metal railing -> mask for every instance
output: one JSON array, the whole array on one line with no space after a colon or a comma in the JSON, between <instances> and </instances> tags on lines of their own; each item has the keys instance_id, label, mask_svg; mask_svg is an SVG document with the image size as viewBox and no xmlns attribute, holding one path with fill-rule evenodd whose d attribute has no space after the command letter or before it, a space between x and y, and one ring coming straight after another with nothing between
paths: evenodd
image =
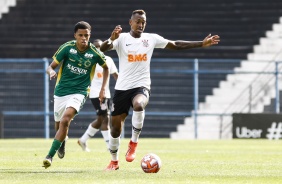
<instances>
[{"instance_id":1,"label":"metal railing","mask_svg":"<svg viewBox=\"0 0 282 184\"><path fill-rule=\"evenodd\" d=\"M282 62L280 61L275 61L275 59L271 61L259 61L266 63L266 67L261 71L235 71L237 70L229 71L210 71L198 70L198 62L196 59L194 63L195 64L194 71L195 69L194 79L195 83L194 88L194 96L195 102L194 113L192 113L194 121L194 126L195 130L194 131L195 135L194 136L197 140L198 134L197 126L198 120L198 116L218 116L220 120L220 130L219 135L220 139L225 129L229 129L232 124L232 119L228 118L232 116L233 113L240 113L247 112L252 113L252 107L260 98L263 93L261 92L266 92L272 88L275 88L275 112L278 113L280 112L279 86L279 77L282 66L278 65ZM241 93L237 95L227 108L223 109L221 113L198 113L198 90L199 92L198 85L198 74L202 73L212 73L241 74L246 76L251 75L255 75L253 80L249 83L245 89L242 89ZM225 121L229 121L229 124L225 127L223 126ZM278 53L276 56L280 55Z\"/></svg>"},{"instance_id":2,"label":"metal railing","mask_svg":"<svg viewBox=\"0 0 282 184\"><path fill-rule=\"evenodd\" d=\"M239 63L241 61L239 60L212 59L175 59L171 58L163 59L157 58L152 60L152 62L171 62L172 60L176 62L184 62L193 63L193 69L185 69L181 70L177 69L151 69L151 73L178 73L189 74L193 75L194 84L193 95L194 95L193 100L194 106L192 111L188 112L182 111L184 112L146 112L146 115L150 115L177 116L193 116L194 120L195 130L195 138L198 138L197 131L197 117L200 116L211 115L223 117L224 116L228 116L235 111L235 108L232 112L232 104L225 110L221 113L198 113L199 105L199 76L203 74L257 74L263 76L267 75L271 76L274 81L276 93L276 99L275 103L276 107L276 113L278 113L279 105L280 104L278 92L279 92L278 80L279 72L279 61L272 62L271 61L269 65L274 62L276 67L270 67L270 69L266 71L246 71L242 72L233 70L221 70L215 69L211 70L207 69L199 69L199 63L209 63L218 62L222 63L235 62ZM0 63L13 63L11 62L18 63L30 62L41 63L45 66L40 69L4 69L0 68L0 73L41 73L44 77L44 81L42 85L44 85L44 111L9 111L5 110L5 107L2 107L3 112L3 116L10 116L29 115L44 116L45 132L45 138L49 138L49 116L54 114L49 109L49 95L49 77L45 72L49 64L49 60L46 58L41 59L0 59ZM240 94L238 98L245 97L245 93L251 92L252 97L250 98L248 103L251 104L254 102L256 93L263 89L263 85L255 90L253 85L251 85L251 90L250 88L243 90L244 95ZM80 115L93 115L93 111L89 112L81 112ZM265 79L265 83L270 81L266 80ZM115 57L114 60L118 60ZM245 99L242 100L246 101Z\"/></svg>"}]
</instances>

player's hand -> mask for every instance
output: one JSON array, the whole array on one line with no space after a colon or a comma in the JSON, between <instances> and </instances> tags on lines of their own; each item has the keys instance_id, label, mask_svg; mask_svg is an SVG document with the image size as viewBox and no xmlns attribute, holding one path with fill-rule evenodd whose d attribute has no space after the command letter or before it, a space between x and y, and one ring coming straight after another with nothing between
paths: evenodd
<instances>
[{"instance_id":1,"label":"player's hand","mask_svg":"<svg viewBox=\"0 0 282 184\"><path fill-rule=\"evenodd\" d=\"M118 38L120 34L122 31L122 29L120 25L117 25L113 31L110 38L112 41Z\"/></svg>"},{"instance_id":2,"label":"player's hand","mask_svg":"<svg viewBox=\"0 0 282 184\"><path fill-rule=\"evenodd\" d=\"M100 104L101 104L105 101L106 97L106 94L104 89L101 89L99 95Z\"/></svg>"},{"instance_id":3,"label":"player's hand","mask_svg":"<svg viewBox=\"0 0 282 184\"><path fill-rule=\"evenodd\" d=\"M217 35L213 35L212 37L210 33L203 41L203 46L201 47L206 47L217 44L220 42L220 37Z\"/></svg>"},{"instance_id":4,"label":"player's hand","mask_svg":"<svg viewBox=\"0 0 282 184\"><path fill-rule=\"evenodd\" d=\"M50 70L49 78L50 76L50 80L55 79L57 77L57 73L53 70L51 72Z\"/></svg>"}]
</instances>

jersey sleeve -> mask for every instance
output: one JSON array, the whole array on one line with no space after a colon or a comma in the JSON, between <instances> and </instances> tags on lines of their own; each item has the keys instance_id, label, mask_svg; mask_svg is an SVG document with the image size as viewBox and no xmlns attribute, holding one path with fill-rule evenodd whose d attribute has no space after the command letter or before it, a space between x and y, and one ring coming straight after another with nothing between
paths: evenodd
<instances>
[{"instance_id":1,"label":"jersey sleeve","mask_svg":"<svg viewBox=\"0 0 282 184\"><path fill-rule=\"evenodd\" d=\"M54 61L59 64L62 60L63 61L66 56L67 51L67 47L65 43L64 45L60 46L59 48L52 58L53 58Z\"/></svg>"},{"instance_id":2,"label":"jersey sleeve","mask_svg":"<svg viewBox=\"0 0 282 184\"><path fill-rule=\"evenodd\" d=\"M108 67L109 69L110 74L117 73L117 68L112 58L108 56L106 58Z\"/></svg>"},{"instance_id":3,"label":"jersey sleeve","mask_svg":"<svg viewBox=\"0 0 282 184\"><path fill-rule=\"evenodd\" d=\"M108 65L106 63L106 59L104 54L101 52L99 52L98 55L97 60L98 64L102 67L105 65Z\"/></svg>"},{"instance_id":4,"label":"jersey sleeve","mask_svg":"<svg viewBox=\"0 0 282 184\"><path fill-rule=\"evenodd\" d=\"M119 38L115 40L112 42L112 44L113 46L111 50L116 50L116 49L118 45Z\"/></svg>"},{"instance_id":5,"label":"jersey sleeve","mask_svg":"<svg viewBox=\"0 0 282 184\"><path fill-rule=\"evenodd\" d=\"M123 39L123 37L124 37L126 33L121 33L117 39L113 41L112 45L113 43L113 47L112 50L118 50L118 48L120 43Z\"/></svg>"},{"instance_id":6,"label":"jersey sleeve","mask_svg":"<svg viewBox=\"0 0 282 184\"><path fill-rule=\"evenodd\" d=\"M157 34L151 34L155 40L155 44L156 42L155 47L156 48L165 48L169 41L161 36Z\"/></svg>"}]
</instances>

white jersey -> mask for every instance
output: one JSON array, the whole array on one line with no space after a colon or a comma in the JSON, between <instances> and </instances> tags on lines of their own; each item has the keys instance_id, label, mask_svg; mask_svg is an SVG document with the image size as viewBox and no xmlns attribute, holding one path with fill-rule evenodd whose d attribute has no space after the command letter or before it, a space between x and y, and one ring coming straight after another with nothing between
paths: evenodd
<instances>
[{"instance_id":1,"label":"white jersey","mask_svg":"<svg viewBox=\"0 0 282 184\"><path fill-rule=\"evenodd\" d=\"M91 98L98 98L99 96L99 95L103 80L103 69L100 65L96 65L95 72L95 74L92 80L91 85L89 96ZM109 70L109 74L117 73L117 68L113 61L111 57L107 56L105 56L106 60L106 64L107 64ZM106 98L111 98L111 96L109 86L109 81L107 82L106 91ZM111 76L109 76L108 81L110 77Z\"/></svg>"},{"instance_id":2,"label":"white jersey","mask_svg":"<svg viewBox=\"0 0 282 184\"><path fill-rule=\"evenodd\" d=\"M146 33L142 33L140 38L135 38L130 35L130 33L120 33L119 38L113 41L113 50L116 50L119 58L119 76L116 83L115 88L117 90L126 90L135 88L140 87L145 87L149 89L151 84L150 73L150 63L154 48L164 48L168 44L168 40L162 37L157 34Z\"/></svg>"}]
</instances>

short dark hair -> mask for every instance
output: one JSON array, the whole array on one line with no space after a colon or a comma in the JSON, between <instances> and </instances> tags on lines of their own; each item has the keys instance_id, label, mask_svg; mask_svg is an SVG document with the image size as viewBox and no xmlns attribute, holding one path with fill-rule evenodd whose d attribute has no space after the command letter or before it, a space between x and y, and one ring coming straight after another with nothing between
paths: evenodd
<instances>
[{"instance_id":1,"label":"short dark hair","mask_svg":"<svg viewBox=\"0 0 282 184\"><path fill-rule=\"evenodd\" d=\"M91 28L90 24L84 21L81 21L77 23L76 24L74 28L74 33L76 33L78 29L89 29L91 32Z\"/></svg>"},{"instance_id":2,"label":"short dark hair","mask_svg":"<svg viewBox=\"0 0 282 184\"><path fill-rule=\"evenodd\" d=\"M135 9L132 13L132 16L136 14L143 15L143 13L146 17L146 12L144 10L140 9L136 10Z\"/></svg>"}]
</instances>

